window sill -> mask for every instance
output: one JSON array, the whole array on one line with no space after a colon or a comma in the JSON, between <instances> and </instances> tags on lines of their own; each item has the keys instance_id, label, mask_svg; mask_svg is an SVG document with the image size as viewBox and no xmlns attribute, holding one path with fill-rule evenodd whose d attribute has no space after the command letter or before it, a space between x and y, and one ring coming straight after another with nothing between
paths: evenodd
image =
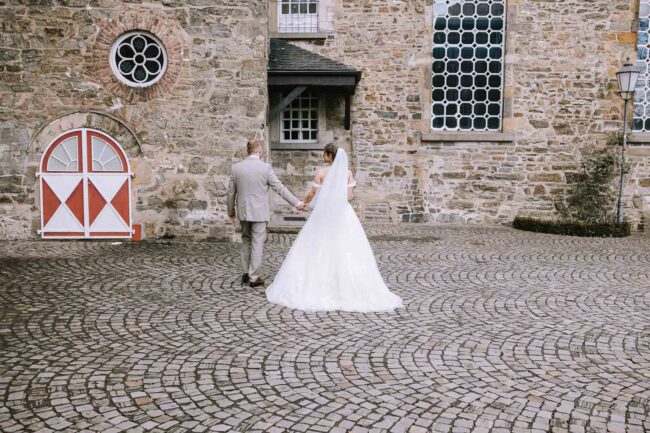
<instances>
[{"instance_id":1,"label":"window sill","mask_svg":"<svg viewBox=\"0 0 650 433\"><path fill-rule=\"evenodd\" d=\"M299 40L327 39L327 32L271 32L270 37L276 39Z\"/></svg>"},{"instance_id":2,"label":"window sill","mask_svg":"<svg viewBox=\"0 0 650 433\"><path fill-rule=\"evenodd\" d=\"M632 133L628 135L628 138L629 144L633 144L644 145L650 144L650 133L648 132L642 132L638 133Z\"/></svg>"},{"instance_id":3,"label":"window sill","mask_svg":"<svg viewBox=\"0 0 650 433\"><path fill-rule=\"evenodd\" d=\"M271 150L322 150L324 146L323 144L317 142L315 143L285 143L275 141L277 142L271 142L271 147L270 145Z\"/></svg>"},{"instance_id":4,"label":"window sill","mask_svg":"<svg viewBox=\"0 0 650 433\"><path fill-rule=\"evenodd\" d=\"M428 131L426 132L422 132L421 141L424 142L513 142L515 138L515 134L510 132L440 132Z\"/></svg>"}]
</instances>

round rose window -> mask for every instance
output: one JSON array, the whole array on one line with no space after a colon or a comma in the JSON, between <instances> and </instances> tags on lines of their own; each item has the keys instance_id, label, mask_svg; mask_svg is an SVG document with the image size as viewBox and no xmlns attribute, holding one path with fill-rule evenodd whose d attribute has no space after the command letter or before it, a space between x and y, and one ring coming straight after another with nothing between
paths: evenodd
<instances>
[{"instance_id":1,"label":"round rose window","mask_svg":"<svg viewBox=\"0 0 650 433\"><path fill-rule=\"evenodd\" d=\"M129 86L138 87L146 87L152 85L162 78L167 66L166 52L164 46L160 40L150 33L138 31L123 34L114 44L111 51L110 62L114 73L118 79Z\"/></svg>"}]
</instances>

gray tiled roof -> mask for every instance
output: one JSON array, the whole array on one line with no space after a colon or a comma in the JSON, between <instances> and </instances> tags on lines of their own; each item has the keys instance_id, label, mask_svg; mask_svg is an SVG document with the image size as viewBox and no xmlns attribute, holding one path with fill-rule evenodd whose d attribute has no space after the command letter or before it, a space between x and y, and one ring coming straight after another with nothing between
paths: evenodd
<instances>
[{"instance_id":1,"label":"gray tiled roof","mask_svg":"<svg viewBox=\"0 0 650 433\"><path fill-rule=\"evenodd\" d=\"M272 72L287 71L301 71L308 72L312 71L339 73L357 73L357 70L344 64L314 53L279 39L272 38L270 41L270 50L268 70Z\"/></svg>"}]
</instances>

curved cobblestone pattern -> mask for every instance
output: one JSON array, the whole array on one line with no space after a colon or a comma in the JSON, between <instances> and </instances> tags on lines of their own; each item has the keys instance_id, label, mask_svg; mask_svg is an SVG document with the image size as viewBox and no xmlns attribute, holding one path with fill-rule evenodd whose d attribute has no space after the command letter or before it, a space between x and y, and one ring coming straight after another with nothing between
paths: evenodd
<instances>
[{"instance_id":1,"label":"curved cobblestone pattern","mask_svg":"<svg viewBox=\"0 0 650 433\"><path fill-rule=\"evenodd\" d=\"M499 228L408 226L369 226L368 232L387 284L405 300L405 308L389 313L303 313L267 303L263 291L241 287L237 268L238 246L225 243L0 242L0 431L32 431L188 431L280 432L284 431L361 432L641 432L650 430L650 251L648 238L590 239L534 234ZM268 241L266 275L270 278L281 263L294 235L271 234Z\"/></svg>"}]
</instances>

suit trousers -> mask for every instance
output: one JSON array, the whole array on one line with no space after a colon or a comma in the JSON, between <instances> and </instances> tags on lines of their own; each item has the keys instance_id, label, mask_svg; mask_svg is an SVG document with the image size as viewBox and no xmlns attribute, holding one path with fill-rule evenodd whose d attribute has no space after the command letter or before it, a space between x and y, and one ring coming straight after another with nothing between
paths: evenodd
<instances>
[{"instance_id":1,"label":"suit trousers","mask_svg":"<svg viewBox=\"0 0 650 433\"><path fill-rule=\"evenodd\" d=\"M261 268L263 257L264 244L266 239L268 222L260 222L240 221L242 237L241 262L243 273L249 275L251 281L255 281L259 276Z\"/></svg>"}]
</instances>

